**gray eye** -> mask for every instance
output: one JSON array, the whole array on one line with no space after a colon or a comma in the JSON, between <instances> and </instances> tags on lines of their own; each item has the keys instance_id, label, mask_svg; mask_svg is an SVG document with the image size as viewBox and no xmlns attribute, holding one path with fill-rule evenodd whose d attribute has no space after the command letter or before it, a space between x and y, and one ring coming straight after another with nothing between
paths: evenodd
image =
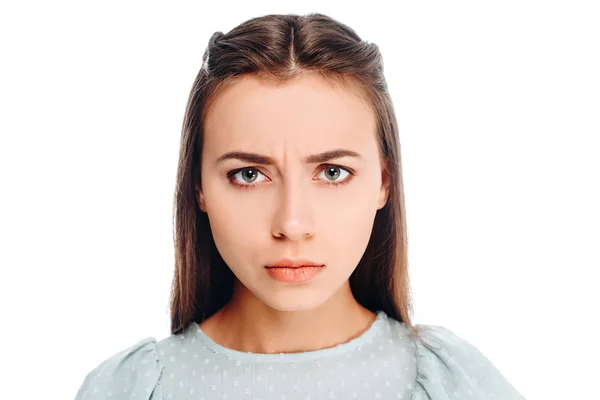
<instances>
[{"instance_id":1,"label":"gray eye","mask_svg":"<svg viewBox=\"0 0 600 400\"><path fill-rule=\"evenodd\" d=\"M254 183L256 180L259 174L262 175L258 170L251 168L247 168L237 172L234 176L238 182L242 184L247 183ZM239 176L243 177L241 182L237 177Z\"/></svg>"},{"instance_id":2,"label":"gray eye","mask_svg":"<svg viewBox=\"0 0 600 400\"><path fill-rule=\"evenodd\" d=\"M239 172L241 172L241 175L245 182L252 182L256 179L257 175L256 171L251 169L247 169Z\"/></svg>"},{"instance_id":3,"label":"gray eye","mask_svg":"<svg viewBox=\"0 0 600 400\"><path fill-rule=\"evenodd\" d=\"M331 181L343 181L346 177L350 175L348 171L341 167L333 165L331 165L323 169L319 176L321 176L321 174L324 174L326 180ZM342 179L336 179L341 176L339 175L342 175Z\"/></svg>"},{"instance_id":4,"label":"gray eye","mask_svg":"<svg viewBox=\"0 0 600 400\"><path fill-rule=\"evenodd\" d=\"M333 180L337 178L340 174L340 168L338 167L333 167L333 166L325 169L325 174L328 179L331 178L330 180Z\"/></svg>"}]
</instances>

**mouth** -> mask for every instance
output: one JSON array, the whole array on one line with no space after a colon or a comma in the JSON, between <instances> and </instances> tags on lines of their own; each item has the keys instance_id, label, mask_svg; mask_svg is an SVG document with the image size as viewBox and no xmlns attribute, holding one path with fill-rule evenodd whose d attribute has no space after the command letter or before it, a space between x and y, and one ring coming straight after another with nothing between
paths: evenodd
<instances>
[{"instance_id":1,"label":"mouth","mask_svg":"<svg viewBox=\"0 0 600 400\"><path fill-rule=\"evenodd\" d=\"M298 265L296 266L269 266L265 267L270 277L278 281L285 282L305 282L310 280L322 271L326 267L323 265Z\"/></svg>"},{"instance_id":2,"label":"mouth","mask_svg":"<svg viewBox=\"0 0 600 400\"><path fill-rule=\"evenodd\" d=\"M325 266L321 263L317 263L307 259L294 259L284 258L267 265L266 268L303 268L316 267L320 267Z\"/></svg>"}]
</instances>

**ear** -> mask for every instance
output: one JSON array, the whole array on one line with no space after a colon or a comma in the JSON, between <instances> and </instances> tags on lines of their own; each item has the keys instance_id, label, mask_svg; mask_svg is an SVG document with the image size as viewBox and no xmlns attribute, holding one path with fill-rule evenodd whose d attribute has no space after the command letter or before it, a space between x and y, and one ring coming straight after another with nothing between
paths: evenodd
<instances>
[{"instance_id":1,"label":"ear","mask_svg":"<svg viewBox=\"0 0 600 400\"><path fill-rule=\"evenodd\" d=\"M200 210L206 213L206 208L204 196L202 190L197 182L195 186L196 190L196 196Z\"/></svg>"},{"instance_id":2,"label":"ear","mask_svg":"<svg viewBox=\"0 0 600 400\"><path fill-rule=\"evenodd\" d=\"M378 204L378 210L382 208L386 205L389 196L390 180L391 180L390 175L387 168L382 169L382 178L381 180L382 182Z\"/></svg>"}]
</instances>

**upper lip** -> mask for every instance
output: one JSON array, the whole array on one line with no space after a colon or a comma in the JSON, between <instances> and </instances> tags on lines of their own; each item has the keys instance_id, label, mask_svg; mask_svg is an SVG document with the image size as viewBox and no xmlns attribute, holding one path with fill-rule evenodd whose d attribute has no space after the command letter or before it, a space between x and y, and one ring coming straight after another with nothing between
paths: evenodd
<instances>
[{"instance_id":1,"label":"upper lip","mask_svg":"<svg viewBox=\"0 0 600 400\"><path fill-rule=\"evenodd\" d=\"M323 266L323 264L317 263L307 259L295 259L283 258L269 264L265 267L287 267L296 268L305 266L310 267L318 267Z\"/></svg>"}]
</instances>

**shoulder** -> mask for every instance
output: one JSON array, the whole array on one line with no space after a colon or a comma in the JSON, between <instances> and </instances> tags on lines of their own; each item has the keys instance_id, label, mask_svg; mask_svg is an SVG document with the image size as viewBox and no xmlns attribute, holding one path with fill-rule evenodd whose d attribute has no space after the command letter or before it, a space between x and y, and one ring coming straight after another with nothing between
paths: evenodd
<instances>
[{"instance_id":1,"label":"shoulder","mask_svg":"<svg viewBox=\"0 0 600 400\"><path fill-rule=\"evenodd\" d=\"M523 396L512 386L502 374L479 349L447 328L435 325L416 325L413 334L415 338L415 359L417 367L416 386L413 400L430 399L446 399L450 395L459 398L474 398L484 400L498 399L513 400L524 400Z\"/></svg>"},{"instance_id":2,"label":"shoulder","mask_svg":"<svg viewBox=\"0 0 600 400\"><path fill-rule=\"evenodd\" d=\"M159 380L163 367L156 350L156 338L148 337L113 355L99 364L87 374L77 393L75 400L85 400L110 398L115 400L128 399L134 397L138 400L162 400L159 384Z\"/></svg>"}]
</instances>

